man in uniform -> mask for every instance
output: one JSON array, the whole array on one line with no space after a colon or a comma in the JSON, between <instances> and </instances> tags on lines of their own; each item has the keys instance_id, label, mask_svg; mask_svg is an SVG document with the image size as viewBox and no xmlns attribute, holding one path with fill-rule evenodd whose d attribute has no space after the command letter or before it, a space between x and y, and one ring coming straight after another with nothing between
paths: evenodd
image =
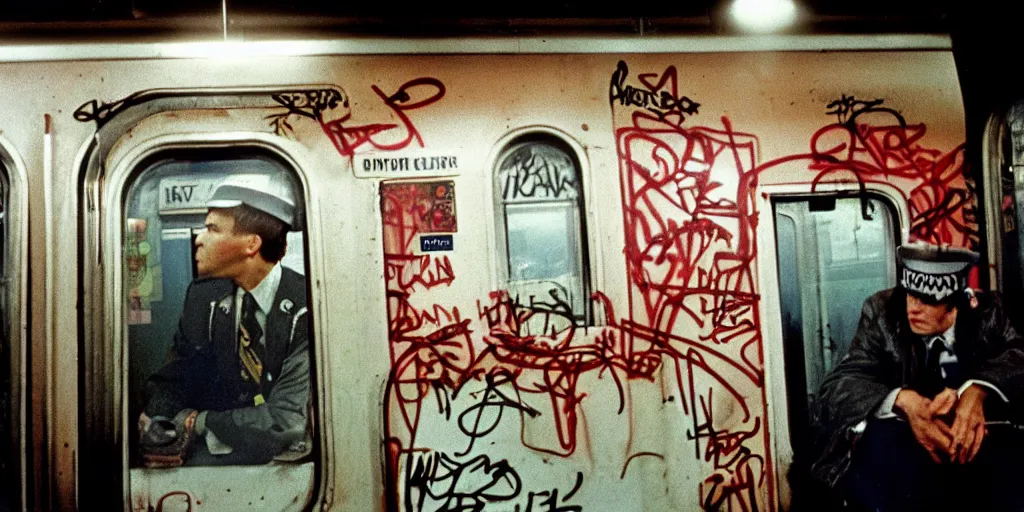
<instances>
[{"instance_id":1,"label":"man in uniform","mask_svg":"<svg viewBox=\"0 0 1024 512\"><path fill-rule=\"evenodd\" d=\"M995 295L976 293L967 286L967 275L979 256L968 250L913 243L898 249L900 278L898 287L876 293L865 302L857 330L848 353L826 378L821 389L822 454L812 468L812 474L844 495L848 502L863 509L887 511L940 510L950 507L978 510L1024 510L1024 493L1019 492L1015 468L1020 453L1020 435L1007 420L1024 402L1024 341L1009 323Z\"/></svg>"},{"instance_id":2,"label":"man in uniform","mask_svg":"<svg viewBox=\"0 0 1024 512\"><path fill-rule=\"evenodd\" d=\"M190 285L167 363L147 381L148 402L140 419L140 447L144 464L149 467L171 467L183 464L261 464L276 458L297 458L309 453L310 371L305 277L279 264L286 251L286 234L295 222L296 207L289 187L266 176L243 175L227 179L211 196L204 232L196 238L196 263L200 277Z\"/></svg>"}]
</instances>

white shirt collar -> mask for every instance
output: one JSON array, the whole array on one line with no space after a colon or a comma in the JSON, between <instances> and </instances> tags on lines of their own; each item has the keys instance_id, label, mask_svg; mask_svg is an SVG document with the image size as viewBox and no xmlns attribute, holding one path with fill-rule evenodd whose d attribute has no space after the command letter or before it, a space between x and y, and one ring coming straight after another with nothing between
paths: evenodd
<instances>
[{"instance_id":1,"label":"white shirt collar","mask_svg":"<svg viewBox=\"0 0 1024 512\"><path fill-rule=\"evenodd\" d=\"M931 349L935 339L940 336L947 349L953 351L955 340L955 321L953 325L952 325L939 335L932 335L927 337L927 345L929 350Z\"/></svg>"},{"instance_id":2,"label":"white shirt collar","mask_svg":"<svg viewBox=\"0 0 1024 512\"><path fill-rule=\"evenodd\" d=\"M271 270L263 280L254 288L250 292L255 299L261 310L265 314L269 314L273 305L273 301L280 283L282 271L280 264L275 264ZM244 290L239 286L239 297L244 296Z\"/></svg>"}]
</instances>

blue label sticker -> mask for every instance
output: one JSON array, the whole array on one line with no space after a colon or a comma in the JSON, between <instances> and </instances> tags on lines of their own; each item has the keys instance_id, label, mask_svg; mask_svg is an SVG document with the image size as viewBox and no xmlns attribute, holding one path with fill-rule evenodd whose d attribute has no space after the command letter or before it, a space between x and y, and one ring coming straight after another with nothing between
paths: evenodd
<instances>
[{"instance_id":1,"label":"blue label sticker","mask_svg":"<svg viewBox=\"0 0 1024 512\"><path fill-rule=\"evenodd\" d=\"M420 240L420 248L422 252L443 251L449 251L453 250L453 235L447 234L449 235L421 235Z\"/></svg>"}]
</instances>

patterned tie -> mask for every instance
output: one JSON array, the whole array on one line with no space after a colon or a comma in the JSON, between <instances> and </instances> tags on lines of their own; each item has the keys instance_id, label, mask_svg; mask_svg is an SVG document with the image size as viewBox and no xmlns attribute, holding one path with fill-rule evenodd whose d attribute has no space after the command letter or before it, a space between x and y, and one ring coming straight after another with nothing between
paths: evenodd
<instances>
[{"instance_id":1,"label":"patterned tie","mask_svg":"<svg viewBox=\"0 0 1024 512\"><path fill-rule=\"evenodd\" d=\"M239 326L239 356L244 369L242 373L243 380L249 381L260 384L263 370L263 364L258 352L263 334L256 317L256 313L259 307L252 293L246 292L243 297L241 315Z\"/></svg>"}]
</instances>

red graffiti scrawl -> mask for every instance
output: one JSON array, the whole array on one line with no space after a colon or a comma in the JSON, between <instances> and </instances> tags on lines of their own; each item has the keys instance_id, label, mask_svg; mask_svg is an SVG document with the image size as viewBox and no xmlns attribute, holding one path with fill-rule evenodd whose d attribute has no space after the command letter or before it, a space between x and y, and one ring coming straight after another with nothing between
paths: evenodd
<instances>
[{"instance_id":1,"label":"red graffiti scrawl","mask_svg":"<svg viewBox=\"0 0 1024 512\"><path fill-rule=\"evenodd\" d=\"M400 86L395 93L388 95L375 85L371 86L373 91L394 114L399 119L399 123L377 123L361 125L350 125L351 114L346 115L338 120L322 123L323 130L331 139L340 154L347 157L353 156L356 150L367 144L380 151L393 151L406 148L414 142L424 148L423 139L409 116L408 112L431 105L444 97L446 90L444 86L439 80L432 78L418 78L407 82Z\"/></svg>"},{"instance_id":2,"label":"red graffiti scrawl","mask_svg":"<svg viewBox=\"0 0 1024 512\"><path fill-rule=\"evenodd\" d=\"M650 421L634 406L640 389L677 401L686 423L677 431L661 433L677 443L690 443L703 472L694 482L703 509L751 511L773 506L775 495L764 372L760 303L755 277L757 215L753 194L760 179L791 183L812 191L826 183L886 183L903 192L910 210L912 237L970 247L978 242L971 185L965 178L962 146L946 151L924 146L926 126L908 123L880 100L865 101L843 96L822 109L830 119L807 137L807 151L758 163L759 139L735 128L726 116L708 124L693 123L701 105L683 94L676 68L638 75L632 82L624 61L613 72L609 92L618 164L627 291L619 305L598 291L589 298L594 311L604 313L599 327L585 327L558 283L546 294L521 295L509 290L477 291L476 315L464 316L474 305L452 299L458 271L447 256L416 252L415 240L429 230L428 205L408 185L383 184L381 190L391 369L385 403L388 493L393 507L408 510L519 509L542 510L581 510L570 500L585 483L583 471L567 484L537 489L537 477L520 473L509 461L489 458L488 438L506 426L518 429L522 446L544 458L571 459L589 446L587 426L616 420L582 415L588 400L608 400L608 396L590 397L594 378L609 379L619 394L612 410L629 420L620 478L631 476L640 464L667 464L669 456L637 445L633 430ZM500 198L541 195L573 200L580 191L577 178L530 152L521 171L504 177ZM377 125L332 131L343 155L361 144L389 147L374 137L386 128L402 131L397 144L423 143L404 112L436 102L445 92L438 82L413 81L423 94L400 110L403 127Z\"/></svg>"},{"instance_id":3,"label":"red graffiti scrawl","mask_svg":"<svg viewBox=\"0 0 1024 512\"><path fill-rule=\"evenodd\" d=\"M280 91L270 95L285 111L266 116L277 135L284 135L294 131L290 121L294 116L305 117L316 121L342 157L352 157L357 150L368 146L377 151L394 151L406 148L414 143L421 147L426 147L423 139L408 113L430 105L445 97L446 88L440 80L426 76L407 81L391 94L387 94L375 84L370 88L397 119L397 123L390 122L362 124L353 124L349 98L342 90L334 89Z\"/></svg>"}]
</instances>

